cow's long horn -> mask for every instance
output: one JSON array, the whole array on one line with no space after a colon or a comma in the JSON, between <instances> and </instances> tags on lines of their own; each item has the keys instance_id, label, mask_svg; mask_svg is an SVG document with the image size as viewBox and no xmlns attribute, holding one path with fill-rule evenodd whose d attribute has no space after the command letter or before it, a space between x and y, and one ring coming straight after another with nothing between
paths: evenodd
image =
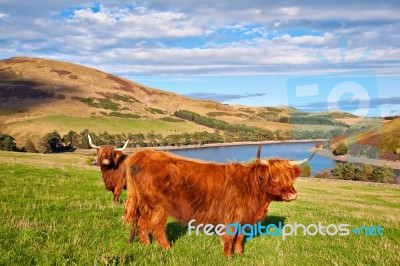
<instances>
[{"instance_id":1,"label":"cow's long horn","mask_svg":"<svg viewBox=\"0 0 400 266\"><path fill-rule=\"evenodd\" d=\"M125 143L123 147L121 148L115 149L118 151L124 151L122 150L126 149L127 146L129 142L129 138Z\"/></svg>"},{"instance_id":2,"label":"cow's long horn","mask_svg":"<svg viewBox=\"0 0 400 266\"><path fill-rule=\"evenodd\" d=\"M256 157L257 160L260 160L261 150L261 146L259 143L258 148L258 149Z\"/></svg>"},{"instance_id":3,"label":"cow's long horn","mask_svg":"<svg viewBox=\"0 0 400 266\"><path fill-rule=\"evenodd\" d=\"M92 142L92 140L89 134L88 135L89 144L92 148L97 149L99 149L99 146L94 145Z\"/></svg>"},{"instance_id":4,"label":"cow's long horn","mask_svg":"<svg viewBox=\"0 0 400 266\"><path fill-rule=\"evenodd\" d=\"M300 165L305 163L309 161L316 153L316 152L315 150L313 154L312 154L307 158L302 160L294 161L290 161L290 165L292 166L296 165Z\"/></svg>"}]
</instances>

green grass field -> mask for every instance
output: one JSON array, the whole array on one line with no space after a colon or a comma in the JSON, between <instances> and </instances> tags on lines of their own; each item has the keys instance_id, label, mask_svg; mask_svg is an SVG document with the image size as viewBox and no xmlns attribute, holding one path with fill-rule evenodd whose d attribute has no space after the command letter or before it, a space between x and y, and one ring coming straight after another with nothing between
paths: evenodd
<instances>
[{"instance_id":1,"label":"green grass field","mask_svg":"<svg viewBox=\"0 0 400 266\"><path fill-rule=\"evenodd\" d=\"M272 203L266 223L274 223L282 221L286 224L302 223L306 225L320 222L324 225L346 223L352 227L378 225L384 228L384 236L359 236L351 234L347 236L290 236L284 241L279 237L257 237L245 243L245 255L234 255L230 260L222 257L222 246L217 236L195 235L188 235L186 228L171 220L168 227L168 236L173 246L170 251L161 250L155 243L148 246L141 245L136 241L130 245L127 240L129 230L122 222L123 204L112 204L112 194L104 190L98 168L84 166L86 156L94 155L71 153L67 154L35 155L0 152L0 265L78 265L107 264L158 265L162 263L168 265L345 265L400 265L400 187L347 183L323 180L299 179L296 184L298 192L298 200L290 203ZM126 191L121 198L126 199Z\"/></svg>"}]
</instances>

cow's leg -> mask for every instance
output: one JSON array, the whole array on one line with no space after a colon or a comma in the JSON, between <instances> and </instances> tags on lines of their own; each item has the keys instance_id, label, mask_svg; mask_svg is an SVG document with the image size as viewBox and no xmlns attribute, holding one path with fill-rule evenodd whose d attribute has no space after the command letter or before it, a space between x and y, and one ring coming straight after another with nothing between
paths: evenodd
<instances>
[{"instance_id":1,"label":"cow's leg","mask_svg":"<svg viewBox=\"0 0 400 266\"><path fill-rule=\"evenodd\" d=\"M123 183L121 187L121 185L116 185L116 186L113 192L114 198L114 203L119 203L119 199L121 192L122 194L123 185Z\"/></svg>"},{"instance_id":2,"label":"cow's leg","mask_svg":"<svg viewBox=\"0 0 400 266\"><path fill-rule=\"evenodd\" d=\"M149 232L150 219L149 218L147 215L141 213L139 216L138 221L138 234L140 243L144 244L148 244L150 243Z\"/></svg>"},{"instance_id":3,"label":"cow's leg","mask_svg":"<svg viewBox=\"0 0 400 266\"><path fill-rule=\"evenodd\" d=\"M238 234L237 236L236 234L235 241L234 249L235 253L243 254L244 252L243 248L243 244L244 234Z\"/></svg>"},{"instance_id":4,"label":"cow's leg","mask_svg":"<svg viewBox=\"0 0 400 266\"><path fill-rule=\"evenodd\" d=\"M168 240L166 235L167 223L167 217L162 209L160 208L157 212L153 213L152 220L153 221L154 221L152 228L153 228L152 233L157 242L159 246L165 249L167 249L171 248L170 242Z\"/></svg>"},{"instance_id":5,"label":"cow's leg","mask_svg":"<svg viewBox=\"0 0 400 266\"><path fill-rule=\"evenodd\" d=\"M131 244L134 240L136 232L136 228L133 226L132 225L129 238L129 241Z\"/></svg>"},{"instance_id":6,"label":"cow's leg","mask_svg":"<svg viewBox=\"0 0 400 266\"><path fill-rule=\"evenodd\" d=\"M114 192L114 196L113 201L114 203L118 203L119 201L119 194L115 194Z\"/></svg>"},{"instance_id":7,"label":"cow's leg","mask_svg":"<svg viewBox=\"0 0 400 266\"><path fill-rule=\"evenodd\" d=\"M224 247L224 256L227 257L231 257L233 253L232 248L233 250L233 244L235 240L235 236L231 236L227 234L226 234L222 236L221 235L221 240Z\"/></svg>"}]
</instances>

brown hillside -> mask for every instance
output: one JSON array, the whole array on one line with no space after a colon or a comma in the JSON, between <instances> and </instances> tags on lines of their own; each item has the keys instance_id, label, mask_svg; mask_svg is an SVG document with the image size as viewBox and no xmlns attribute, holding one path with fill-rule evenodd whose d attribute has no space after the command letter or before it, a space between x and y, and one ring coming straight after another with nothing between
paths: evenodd
<instances>
[{"instance_id":1,"label":"brown hillside","mask_svg":"<svg viewBox=\"0 0 400 266\"><path fill-rule=\"evenodd\" d=\"M296 128L286 123L279 123L279 118L288 116L290 108L236 106L223 104L214 101L196 100L173 93L151 88L123 78L80 65L46 59L22 57L0 60L0 131L12 135L18 140L22 140L28 137L36 139L50 131L55 130L64 135L70 130L79 132L86 128L93 132L126 133L146 133L151 131L165 135L186 132L205 131L214 131L212 129L173 117L173 113L178 110L188 110L199 114L231 123L248 125L270 130L291 130ZM298 128L325 130L326 126L316 125L304 127L304 125ZM348 115L336 114L334 119L343 119Z\"/></svg>"},{"instance_id":2,"label":"brown hillside","mask_svg":"<svg viewBox=\"0 0 400 266\"><path fill-rule=\"evenodd\" d=\"M391 154L395 153L396 149L400 149L400 117L391 121L385 123L380 127L376 130L362 133L358 135L358 142L361 144L366 144L370 145L377 146L381 154Z\"/></svg>"}]
</instances>

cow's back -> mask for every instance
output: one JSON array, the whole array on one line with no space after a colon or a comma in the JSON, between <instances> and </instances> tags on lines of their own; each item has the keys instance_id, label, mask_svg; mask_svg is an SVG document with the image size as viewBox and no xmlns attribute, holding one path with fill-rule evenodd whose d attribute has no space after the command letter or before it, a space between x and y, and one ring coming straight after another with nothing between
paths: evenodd
<instances>
[{"instance_id":1,"label":"cow's back","mask_svg":"<svg viewBox=\"0 0 400 266\"><path fill-rule=\"evenodd\" d=\"M216 223L237 221L243 217L252 216L256 212L259 205L258 198L251 196L251 187L248 169L243 169L232 164L221 164L201 162L180 157L163 152L148 150L142 150L128 157L128 163L131 177L136 184L134 187L140 187L139 193L146 204L162 206L172 216L182 222L187 222L193 218L200 222Z\"/></svg>"}]
</instances>

